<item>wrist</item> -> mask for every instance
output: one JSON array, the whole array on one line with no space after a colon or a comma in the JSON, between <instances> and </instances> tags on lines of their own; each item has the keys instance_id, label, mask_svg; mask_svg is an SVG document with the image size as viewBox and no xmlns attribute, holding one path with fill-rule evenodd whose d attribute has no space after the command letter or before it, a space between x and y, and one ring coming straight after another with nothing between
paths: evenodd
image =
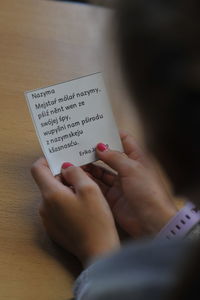
<instances>
[{"instance_id":1,"label":"wrist","mask_svg":"<svg viewBox=\"0 0 200 300\"><path fill-rule=\"evenodd\" d=\"M160 212L157 217L157 220L154 232L154 235L158 234L166 224L167 224L177 215L178 211L178 210L175 205L172 205L168 207L163 207L159 210Z\"/></svg>"},{"instance_id":2,"label":"wrist","mask_svg":"<svg viewBox=\"0 0 200 300\"><path fill-rule=\"evenodd\" d=\"M86 267L93 261L100 257L115 251L120 248L120 242L118 236L109 239L109 241L98 241L90 243L88 242L84 250L78 257L84 267Z\"/></svg>"},{"instance_id":3,"label":"wrist","mask_svg":"<svg viewBox=\"0 0 200 300\"><path fill-rule=\"evenodd\" d=\"M145 215L145 220L143 223L143 233L149 236L154 236L159 233L161 229L176 215L178 211L174 204L170 206L164 206L156 207L155 209L153 208L146 214ZM155 211L159 212L155 214Z\"/></svg>"}]
</instances>

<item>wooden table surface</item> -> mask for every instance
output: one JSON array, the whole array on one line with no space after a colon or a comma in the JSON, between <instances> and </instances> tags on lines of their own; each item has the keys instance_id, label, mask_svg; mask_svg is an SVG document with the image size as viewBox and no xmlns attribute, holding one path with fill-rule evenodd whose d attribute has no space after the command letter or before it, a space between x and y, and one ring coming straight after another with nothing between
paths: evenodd
<instances>
[{"instance_id":1,"label":"wooden table surface","mask_svg":"<svg viewBox=\"0 0 200 300\"><path fill-rule=\"evenodd\" d=\"M40 199L40 194L30 175L30 167L33 161L42 155L23 94L25 91L60 82L99 71L103 71L117 121L120 127L138 132L136 117L132 117L127 100L127 95L122 82L120 68L115 59L115 49L112 45L112 34L108 33L112 17L112 12L103 8L46 0L2 0L0 12L0 139L0 278L0 300L63 300L72 297L71 288L75 277L78 273L80 267L74 259L53 245L46 235L41 225L37 210Z\"/></svg>"}]
</instances>

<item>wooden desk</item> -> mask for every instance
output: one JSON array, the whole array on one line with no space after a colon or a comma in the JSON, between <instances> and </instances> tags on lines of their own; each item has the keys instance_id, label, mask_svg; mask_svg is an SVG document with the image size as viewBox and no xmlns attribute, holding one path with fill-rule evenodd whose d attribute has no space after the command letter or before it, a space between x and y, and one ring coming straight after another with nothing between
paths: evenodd
<instances>
[{"instance_id":1,"label":"wooden desk","mask_svg":"<svg viewBox=\"0 0 200 300\"><path fill-rule=\"evenodd\" d=\"M32 162L42 154L34 130L24 97L23 92L29 90L67 80L99 71L104 69L108 88L117 120L120 127L137 130L133 123L131 114L125 100L126 96L120 76L120 69L113 59L114 51L112 47L109 52L105 47L108 36L107 30L110 20L111 11L101 8L43 0L2 0L0 12L0 118L0 260L0 300L63 300L70 297L72 284L79 267L73 259L54 247L47 237L40 223L37 211L40 195L36 186L33 181L29 171Z\"/></svg>"}]
</instances>

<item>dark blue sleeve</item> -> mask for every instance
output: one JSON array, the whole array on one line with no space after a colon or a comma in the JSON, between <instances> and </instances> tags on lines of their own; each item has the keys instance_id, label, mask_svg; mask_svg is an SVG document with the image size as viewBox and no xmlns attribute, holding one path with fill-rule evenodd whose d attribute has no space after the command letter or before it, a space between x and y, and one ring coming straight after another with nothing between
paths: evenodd
<instances>
[{"instance_id":1,"label":"dark blue sleeve","mask_svg":"<svg viewBox=\"0 0 200 300\"><path fill-rule=\"evenodd\" d=\"M158 300L162 300L167 299L179 280L180 268L184 265L185 259L191 250L191 243L181 241L171 242L164 242L160 243L151 241L137 243L133 243L123 248L119 252L98 260L89 267L80 275L75 284L74 290L75 300L145 300L149 299Z\"/></svg>"}]
</instances>

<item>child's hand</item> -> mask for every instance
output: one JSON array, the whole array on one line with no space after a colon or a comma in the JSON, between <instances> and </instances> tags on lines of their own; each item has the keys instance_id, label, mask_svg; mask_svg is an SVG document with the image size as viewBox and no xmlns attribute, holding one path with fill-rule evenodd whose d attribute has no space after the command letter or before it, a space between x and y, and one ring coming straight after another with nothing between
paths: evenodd
<instances>
[{"instance_id":1,"label":"child's hand","mask_svg":"<svg viewBox=\"0 0 200 300\"><path fill-rule=\"evenodd\" d=\"M116 220L125 231L129 233L133 237L141 237L147 235L154 235L168 222L170 218L176 214L177 210L172 199L166 190L158 175L152 166L151 162L147 160L141 150L136 143L134 138L124 133L121 137L125 152L125 154L107 149L102 143L97 146L97 151L98 157L116 171L119 172L117 176L99 167L92 165L88 165L86 169L100 186L110 206Z\"/></svg>"},{"instance_id":2,"label":"child's hand","mask_svg":"<svg viewBox=\"0 0 200 300\"><path fill-rule=\"evenodd\" d=\"M49 169L46 159L42 158L35 162L32 168L32 174L41 191L43 197L43 201L40 208L40 213L45 227L48 233L56 242L75 255L84 263L91 258L108 252L119 246L119 239L110 209L101 191L96 183L80 168L73 166L63 165L68 168L62 169L62 175L54 177Z\"/></svg>"}]
</instances>

